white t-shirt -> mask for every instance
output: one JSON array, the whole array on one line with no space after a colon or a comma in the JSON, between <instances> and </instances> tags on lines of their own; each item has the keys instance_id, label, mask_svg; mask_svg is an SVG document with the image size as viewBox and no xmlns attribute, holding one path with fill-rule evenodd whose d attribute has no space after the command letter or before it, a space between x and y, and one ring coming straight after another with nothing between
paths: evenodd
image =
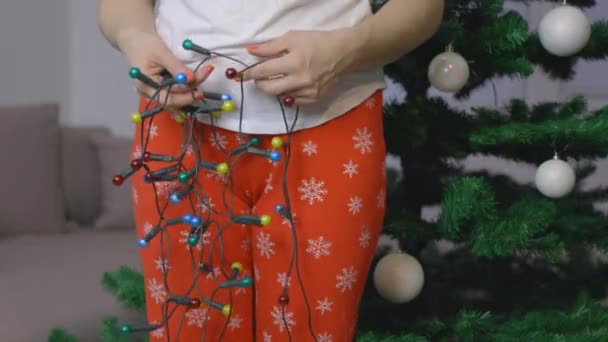
<instances>
[{"instance_id":1,"label":"white t-shirt","mask_svg":"<svg viewBox=\"0 0 608 342\"><path fill-rule=\"evenodd\" d=\"M183 49L182 42L187 39L200 46L233 57L249 65L259 60L247 52L246 46L259 44L293 30L330 30L354 26L373 13L368 0L156 0L155 13L157 30L161 38L176 55L190 67L195 68L205 56ZM226 78L225 71L229 66L241 71L244 67L224 58L214 58L211 62L216 69L201 86L201 90L230 94L234 100L235 110L212 120L214 125L230 130L253 134L280 134L286 132L285 122L277 99L260 91L253 82L244 82L244 104L241 103L240 83ZM377 90L386 87L381 67L370 71L349 74L342 77L327 95L312 105L301 106L295 130L317 126L343 114L363 101ZM292 126L296 106L286 109L287 123ZM241 124L239 110L242 105L243 117ZM203 121L209 123L208 116L203 116Z\"/></svg>"}]
</instances>

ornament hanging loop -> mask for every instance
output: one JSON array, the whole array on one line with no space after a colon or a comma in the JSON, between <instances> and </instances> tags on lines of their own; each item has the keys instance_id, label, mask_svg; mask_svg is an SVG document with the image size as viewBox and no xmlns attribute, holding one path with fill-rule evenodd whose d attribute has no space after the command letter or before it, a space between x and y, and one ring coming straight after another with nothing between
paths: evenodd
<instances>
[{"instance_id":1,"label":"ornament hanging loop","mask_svg":"<svg viewBox=\"0 0 608 342\"><path fill-rule=\"evenodd\" d=\"M451 41L446 47L446 52L454 52L453 41Z\"/></svg>"}]
</instances>

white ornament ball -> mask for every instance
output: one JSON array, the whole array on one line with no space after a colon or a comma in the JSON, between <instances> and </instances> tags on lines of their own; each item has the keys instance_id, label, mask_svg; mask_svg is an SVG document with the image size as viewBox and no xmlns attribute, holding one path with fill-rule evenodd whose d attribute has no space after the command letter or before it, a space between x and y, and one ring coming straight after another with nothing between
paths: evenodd
<instances>
[{"instance_id":1,"label":"white ornament ball","mask_svg":"<svg viewBox=\"0 0 608 342\"><path fill-rule=\"evenodd\" d=\"M591 25L583 11L576 7L564 5L554 9L549 12L541 19L538 30L540 42L547 51L554 55L562 57L571 56L577 53L585 47L589 40L591 33Z\"/></svg>"},{"instance_id":2,"label":"white ornament ball","mask_svg":"<svg viewBox=\"0 0 608 342\"><path fill-rule=\"evenodd\" d=\"M468 82L470 71L468 64L464 58L460 54L450 51L446 51L434 57L429 66L428 71L428 78L431 84L437 89L444 92L457 92Z\"/></svg>"},{"instance_id":3,"label":"white ornament ball","mask_svg":"<svg viewBox=\"0 0 608 342\"><path fill-rule=\"evenodd\" d=\"M535 182L537 189L544 195L551 198L560 198L566 195L572 191L575 185L575 173L572 167L566 162L560 159L554 158L541 164L536 171Z\"/></svg>"},{"instance_id":4,"label":"white ornament ball","mask_svg":"<svg viewBox=\"0 0 608 342\"><path fill-rule=\"evenodd\" d=\"M418 296L422 289L424 284L424 272L422 267L418 260L406 253L390 253L385 256L379 261L374 270L373 279L375 287L380 295L385 299L394 303L403 303L408 302Z\"/></svg>"}]
</instances>

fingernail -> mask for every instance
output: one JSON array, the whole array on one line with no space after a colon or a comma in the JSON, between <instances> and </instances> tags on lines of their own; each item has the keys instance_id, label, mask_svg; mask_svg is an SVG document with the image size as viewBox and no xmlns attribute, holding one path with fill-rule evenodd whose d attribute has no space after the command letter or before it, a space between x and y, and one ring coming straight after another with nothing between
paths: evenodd
<instances>
[{"instance_id":1,"label":"fingernail","mask_svg":"<svg viewBox=\"0 0 608 342\"><path fill-rule=\"evenodd\" d=\"M216 68L212 65L208 65L206 69L207 73L210 73Z\"/></svg>"},{"instance_id":2,"label":"fingernail","mask_svg":"<svg viewBox=\"0 0 608 342\"><path fill-rule=\"evenodd\" d=\"M248 48L246 49L251 50L255 50L260 46L256 45L250 45L246 47Z\"/></svg>"},{"instance_id":3,"label":"fingernail","mask_svg":"<svg viewBox=\"0 0 608 342\"><path fill-rule=\"evenodd\" d=\"M191 83L194 79L194 76L192 71L188 69L184 72L187 78L187 83Z\"/></svg>"}]
</instances>

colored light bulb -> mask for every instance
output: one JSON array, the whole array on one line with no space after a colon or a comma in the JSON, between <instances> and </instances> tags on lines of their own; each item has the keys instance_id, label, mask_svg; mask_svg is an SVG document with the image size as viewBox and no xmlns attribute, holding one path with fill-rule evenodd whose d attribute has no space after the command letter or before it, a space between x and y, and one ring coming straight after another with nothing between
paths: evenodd
<instances>
[{"instance_id":1,"label":"colored light bulb","mask_svg":"<svg viewBox=\"0 0 608 342\"><path fill-rule=\"evenodd\" d=\"M132 330L130 326L126 324L124 324L120 326L120 330L121 332L127 334L125 333L130 333Z\"/></svg>"},{"instance_id":2,"label":"colored light bulb","mask_svg":"<svg viewBox=\"0 0 608 342\"><path fill-rule=\"evenodd\" d=\"M136 169L140 169L143 165L142 161L139 159L134 159L133 161L132 159L131 166L132 168L138 170Z\"/></svg>"},{"instance_id":3,"label":"colored light bulb","mask_svg":"<svg viewBox=\"0 0 608 342\"><path fill-rule=\"evenodd\" d=\"M221 163L216 166L216 171L220 174L225 174L229 171L229 167L227 163Z\"/></svg>"},{"instance_id":4,"label":"colored light bulb","mask_svg":"<svg viewBox=\"0 0 608 342\"><path fill-rule=\"evenodd\" d=\"M283 97L283 103L286 105L284 106L291 107L295 103L295 99L291 96L287 95Z\"/></svg>"},{"instance_id":5,"label":"colored light bulb","mask_svg":"<svg viewBox=\"0 0 608 342\"><path fill-rule=\"evenodd\" d=\"M187 84L189 81L188 75L186 75L186 73L181 72L177 74L176 73L175 80L177 84Z\"/></svg>"},{"instance_id":6,"label":"colored light bulb","mask_svg":"<svg viewBox=\"0 0 608 342\"><path fill-rule=\"evenodd\" d=\"M244 287L250 287L253 283L252 278L248 277L243 277L241 281L241 286Z\"/></svg>"},{"instance_id":7,"label":"colored light bulb","mask_svg":"<svg viewBox=\"0 0 608 342\"><path fill-rule=\"evenodd\" d=\"M182 46L184 49L188 50L192 49L193 45L193 44L192 40L188 39L187 39L183 41Z\"/></svg>"},{"instance_id":8,"label":"colored light bulb","mask_svg":"<svg viewBox=\"0 0 608 342\"><path fill-rule=\"evenodd\" d=\"M191 300L190 298L190 302L189 306L193 308L199 308L201 306L201 302L200 299L196 298L192 298Z\"/></svg>"},{"instance_id":9,"label":"colored light bulb","mask_svg":"<svg viewBox=\"0 0 608 342\"><path fill-rule=\"evenodd\" d=\"M230 112L234 110L234 102L232 101L224 101L222 105L222 110L225 112Z\"/></svg>"},{"instance_id":10,"label":"colored light bulb","mask_svg":"<svg viewBox=\"0 0 608 342\"><path fill-rule=\"evenodd\" d=\"M244 271L243 270L243 265L241 263L237 262L233 262L231 266L231 269L236 269L240 272Z\"/></svg>"},{"instance_id":11,"label":"colored light bulb","mask_svg":"<svg viewBox=\"0 0 608 342\"><path fill-rule=\"evenodd\" d=\"M141 76L141 71L140 69L136 67L131 67L129 71L129 76L134 79L135 79Z\"/></svg>"},{"instance_id":12,"label":"colored light bulb","mask_svg":"<svg viewBox=\"0 0 608 342\"><path fill-rule=\"evenodd\" d=\"M270 152L270 159L275 162L279 161L280 159L280 153L277 151L274 151Z\"/></svg>"},{"instance_id":13,"label":"colored light bulb","mask_svg":"<svg viewBox=\"0 0 608 342\"><path fill-rule=\"evenodd\" d=\"M283 147L283 140L279 137L273 137L271 141L271 145L274 146L272 147L278 149Z\"/></svg>"},{"instance_id":14,"label":"colored light bulb","mask_svg":"<svg viewBox=\"0 0 608 342\"><path fill-rule=\"evenodd\" d=\"M187 241L190 246L196 246L198 244L199 240L198 235L193 234L189 236Z\"/></svg>"},{"instance_id":15,"label":"colored light bulb","mask_svg":"<svg viewBox=\"0 0 608 342\"><path fill-rule=\"evenodd\" d=\"M236 77L237 73L236 69L232 68L227 68L225 74L228 79L232 79Z\"/></svg>"},{"instance_id":16,"label":"colored light bulb","mask_svg":"<svg viewBox=\"0 0 608 342\"><path fill-rule=\"evenodd\" d=\"M113 183L115 186L119 186L123 184L124 180L124 177L121 175L117 175L113 177Z\"/></svg>"},{"instance_id":17,"label":"colored light bulb","mask_svg":"<svg viewBox=\"0 0 608 342\"><path fill-rule=\"evenodd\" d=\"M259 145L260 140L259 139L258 137L252 137L249 143L251 146L255 146Z\"/></svg>"},{"instance_id":18,"label":"colored light bulb","mask_svg":"<svg viewBox=\"0 0 608 342\"><path fill-rule=\"evenodd\" d=\"M137 124L141 123L142 122L142 118L141 114L137 112L133 112L130 117L132 123Z\"/></svg>"},{"instance_id":19,"label":"colored light bulb","mask_svg":"<svg viewBox=\"0 0 608 342\"><path fill-rule=\"evenodd\" d=\"M176 205L180 203L181 202L181 198L175 193L174 193L170 195L170 200L172 204Z\"/></svg>"},{"instance_id":20,"label":"colored light bulb","mask_svg":"<svg viewBox=\"0 0 608 342\"><path fill-rule=\"evenodd\" d=\"M179 182L184 183L184 184L188 182L189 178L189 177L188 173L184 172L181 172L178 176L178 178Z\"/></svg>"},{"instance_id":21,"label":"colored light bulb","mask_svg":"<svg viewBox=\"0 0 608 342\"><path fill-rule=\"evenodd\" d=\"M271 220L271 217L268 215L263 215L261 216L260 217L260 223L262 226L266 226L270 224Z\"/></svg>"},{"instance_id":22,"label":"colored light bulb","mask_svg":"<svg viewBox=\"0 0 608 342\"><path fill-rule=\"evenodd\" d=\"M193 217L194 216L190 214L186 214L182 216L182 220L185 224L186 223L192 222L191 221Z\"/></svg>"},{"instance_id":23,"label":"colored light bulb","mask_svg":"<svg viewBox=\"0 0 608 342\"><path fill-rule=\"evenodd\" d=\"M281 214L284 209L284 206L280 204L277 204L275 207L275 211L277 214Z\"/></svg>"},{"instance_id":24,"label":"colored light bulb","mask_svg":"<svg viewBox=\"0 0 608 342\"><path fill-rule=\"evenodd\" d=\"M181 113L179 113L174 116L174 120L179 124L183 124L185 121L185 114Z\"/></svg>"},{"instance_id":25,"label":"colored light bulb","mask_svg":"<svg viewBox=\"0 0 608 342\"><path fill-rule=\"evenodd\" d=\"M198 227L201 223L201 218L197 216L193 216L189 222L192 227Z\"/></svg>"},{"instance_id":26,"label":"colored light bulb","mask_svg":"<svg viewBox=\"0 0 608 342\"><path fill-rule=\"evenodd\" d=\"M138 246L141 248L146 248L148 246L148 242L144 239L140 239L139 241L138 239Z\"/></svg>"},{"instance_id":27,"label":"colored light bulb","mask_svg":"<svg viewBox=\"0 0 608 342\"><path fill-rule=\"evenodd\" d=\"M280 296L278 301L280 305L287 305L289 302L289 297L285 295L282 295Z\"/></svg>"},{"instance_id":28,"label":"colored light bulb","mask_svg":"<svg viewBox=\"0 0 608 342\"><path fill-rule=\"evenodd\" d=\"M224 305L222 308L222 312L225 316L229 316L231 313L231 306L229 305Z\"/></svg>"},{"instance_id":29,"label":"colored light bulb","mask_svg":"<svg viewBox=\"0 0 608 342\"><path fill-rule=\"evenodd\" d=\"M224 101L231 101L232 99L232 97L228 94L222 94L221 98L223 102Z\"/></svg>"}]
</instances>

